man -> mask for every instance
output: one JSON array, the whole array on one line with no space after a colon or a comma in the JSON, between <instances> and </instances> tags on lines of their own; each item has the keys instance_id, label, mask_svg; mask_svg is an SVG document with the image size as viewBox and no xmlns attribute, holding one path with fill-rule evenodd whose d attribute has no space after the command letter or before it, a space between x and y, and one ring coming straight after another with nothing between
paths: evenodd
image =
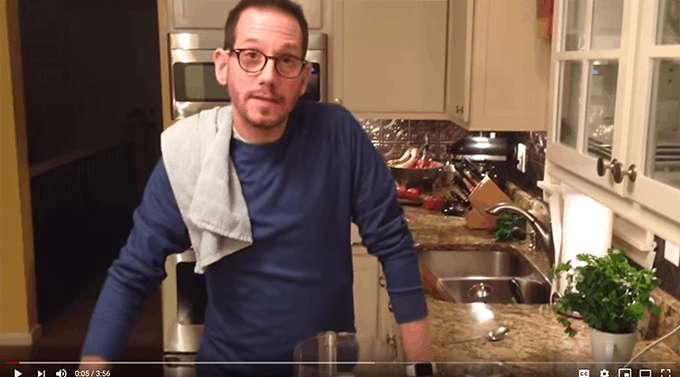
<instances>
[{"instance_id":1,"label":"man","mask_svg":"<svg viewBox=\"0 0 680 377\"><path fill-rule=\"evenodd\" d=\"M198 257L215 259L196 270L204 271L209 298L201 347L197 357L199 374L206 376L247 375L291 375L293 366L246 364L252 361L291 362L295 345L323 331L355 331L353 314L350 221L357 223L368 251L378 257L383 266L395 315L401 328L404 351L409 361L431 360L432 356L427 310L411 236L397 201L394 180L369 140L351 114L341 107L297 100L305 91L311 67L303 61L306 52L308 27L300 7L289 0L243 0L230 12L225 29L225 48L214 51L217 80L228 88L234 106L206 111L175 124L163 134L163 156L148 181L144 197L134 216L135 225L117 260L112 265L92 317L80 360L95 363L82 367L99 368L116 359L123 348L144 298L165 278L164 258L193 246ZM212 225L199 226L194 211L218 212L222 201L237 201L244 198L247 211L246 235L222 239L206 230ZM201 157L191 170L186 167L192 156L216 156L226 152L226 161L212 160L228 178L231 171L238 177L229 192L209 191L206 200L213 203L195 209L201 179L210 159ZM218 129L209 145L202 145L195 129ZM214 221L231 221L236 211ZM220 135L231 135L225 144L219 144ZM245 362L241 364L209 364L213 362Z\"/></svg>"}]
</instances>

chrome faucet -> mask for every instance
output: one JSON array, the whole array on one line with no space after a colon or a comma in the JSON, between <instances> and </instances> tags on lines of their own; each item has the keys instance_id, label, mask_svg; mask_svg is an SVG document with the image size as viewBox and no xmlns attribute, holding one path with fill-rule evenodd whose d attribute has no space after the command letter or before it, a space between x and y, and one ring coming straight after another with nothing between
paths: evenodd
<instances>
[{"instance_id":1,"label":"chrome faucet","mask_svg":"<svg viewBox=\"0 0 680 377\"><path fill-rule=\"evenodd\" d=\"M550 266L554 266L555 258L555 254L552 233L550 227L539 220L533 215L525 210L511 203L500 203L487 208L486 212L493 215L499 215L503 213L518 215L528 221L536 234L536 238L537 242L545 252L550 262Z\"/></svg>"}]
</instances>

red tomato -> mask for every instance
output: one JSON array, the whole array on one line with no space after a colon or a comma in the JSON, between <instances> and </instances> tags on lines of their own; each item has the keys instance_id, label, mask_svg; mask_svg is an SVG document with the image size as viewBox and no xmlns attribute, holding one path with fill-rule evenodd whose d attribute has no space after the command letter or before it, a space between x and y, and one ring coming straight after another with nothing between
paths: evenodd
<instances>
[{"instance_id":1,"label":"red tomato","mask_svg":"<svg viewBox=\"0 0 680 377\"><path fill-rule=\"evenodd\" d=\"M405 195L408 199L413 200L418 200L420 193L418 189L416 188L411 188L407 190Z\"/></svg>"},{"instance_id":2,"label":"red tomato","mask_svg":"<svg viewBox=\"0 0 680 377\"><path fill-rule=\"evenodd\" d=\"M406 196L406 192L407 190L405 186L398 186L397 189L397 193L398 197L404 197Z\"/></svg>"},{"instance_id":3,"label":"red tomato","mask_svg":"<svg viewBox=\"0 0 680 377\"><path fill-rule=\"evenodd\" d=\"M424 197L423 202L424 205L426 209L434 210L438 209L442 207L445 201L444 198L443 198L439 196L429 195Z\"/></svg>"}]
</instances>

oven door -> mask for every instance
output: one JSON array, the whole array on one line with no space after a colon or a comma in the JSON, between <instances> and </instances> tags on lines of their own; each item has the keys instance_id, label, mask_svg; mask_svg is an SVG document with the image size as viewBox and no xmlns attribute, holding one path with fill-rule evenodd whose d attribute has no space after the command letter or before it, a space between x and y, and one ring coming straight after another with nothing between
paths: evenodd
<instances>
[{"instance_id":1,"label":"oven door","mask_svg":"<svg viewBox=\"0 0 680 377\"><path fill-rule=\"evenodd\" d=\"M200 347L204 324L204 319L207 302L207 292L203 275L199 275L194 272L195 260L194 252L190 249L180 254L174 254L169 256L166 261L166 268L167 276L162 285L163 324L164 334L164 353L197 353Z\"/></svg>"},{"instance_id":2,"label":"oven door","mask_svg":"<svg viewBox=\"0 0 680 377\"><path fill-rule=\"evenodd\" d=\"M182 119L204 110L219 106L224 106L230 103L230 98L227 88L217 82L213 58L214 50L171 50L171 71L172 93L173 119Z\"/></svg>"}]
</instances>

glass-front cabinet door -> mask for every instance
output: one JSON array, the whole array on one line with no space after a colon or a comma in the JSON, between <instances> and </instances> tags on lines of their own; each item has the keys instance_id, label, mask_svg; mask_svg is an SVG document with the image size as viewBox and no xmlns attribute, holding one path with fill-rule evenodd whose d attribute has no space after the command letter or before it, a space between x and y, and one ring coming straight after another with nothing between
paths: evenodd
<instances>
[{"instance_id":1,"label":"glass-front cabinet door","mask_svg":"<svg viewBox=\"0 0 680 377\"><path fill-rule=\"evenodd\" d=\"M556 0L555 31L553 42L551 75L552 81L547 158L556 165L619 195L625 195L622 186L614 182L611 168L626 152L629 114L625 105L632 81L633 59L637 21L633 14L635 10L634 2L618 0Z\"/></svg>"},{"instance_id":2,"label":"glass-front cabinet door","mask_svg":"<svg viewBox=\"0 0 680 377\"><path fill-rule=\"evenodd\" d=\"M644 6L640 8L640 26L638 36L635 76L635 88L632 109L628 162L615 171L626 186L626 194L642 205L675 221L680 223L680 0L644 0Z\"/></svg>"}]
</instances>

